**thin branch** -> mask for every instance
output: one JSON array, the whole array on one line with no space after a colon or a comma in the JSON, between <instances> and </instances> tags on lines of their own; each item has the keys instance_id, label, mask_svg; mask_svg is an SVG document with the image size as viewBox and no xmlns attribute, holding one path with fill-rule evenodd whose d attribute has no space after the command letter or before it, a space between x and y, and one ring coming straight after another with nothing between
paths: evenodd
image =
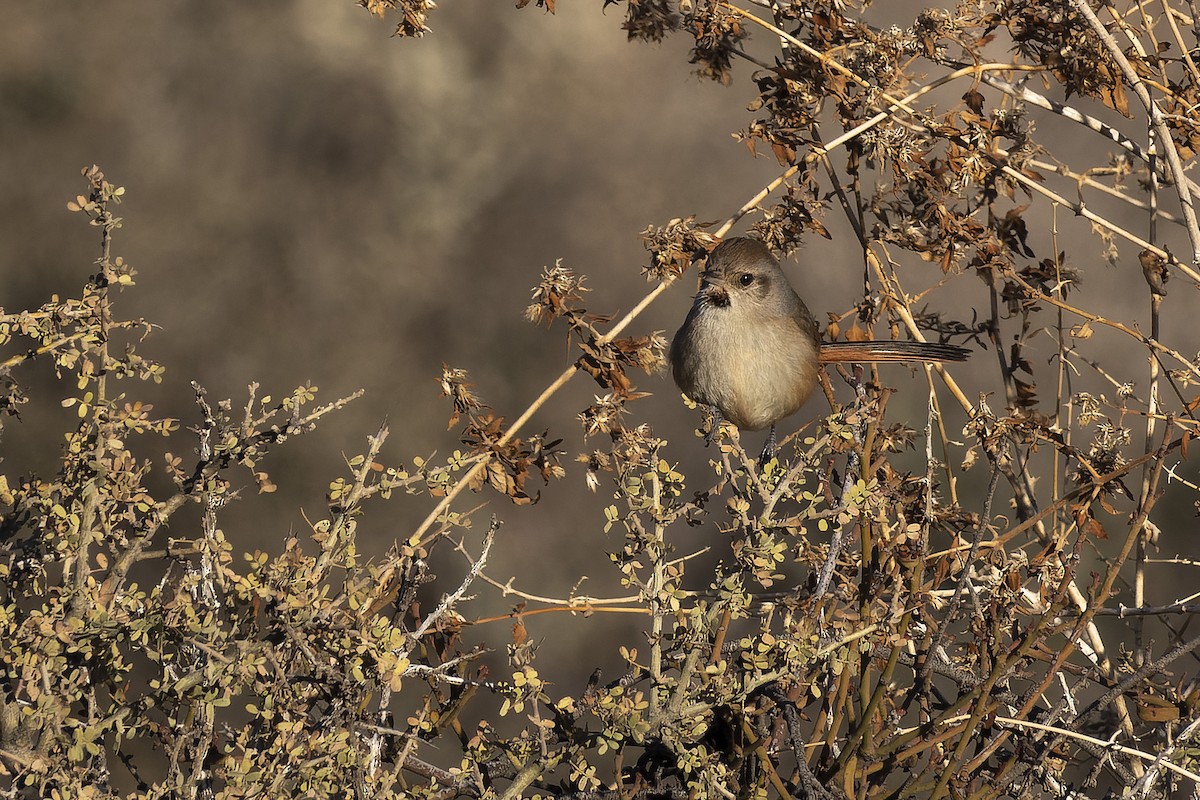
<instances>
[{"instance_id":1,"label":"thin branch","mask_svg":"<svg viewBox=\"0 0 1200 800\"><path fill-rule=\"evenodd\" d=\"M1159 763L1164 767L1200 785L1200 775L1168 762L1159 762L1158 756L1111 742L1093 737L1068 729L1046 725L1024 719L1020 719L998 715L994 718L997 723L1010 725L1014 727L1039 730L1056 734L1060 736L1087 742L1111 751L1133 756L1146 761Z\"/></svg>"},{"instance_id":2,"label":"thin branch","mask_svg":"<svg viewBox=\"0 0 1200 800\"><path fill-rule=\"evenodd\" d=\"M1094 34L1099 38L1122 73L1127 83L1132 87L1149 114L1161 148L1166 156L1170 174L1175 185L1193 250L1193 265L1200 266L1200 225L1197 220L1189 183L1177 149L1163 115L1156 102L1152 99L1144 82L1130 63L1119 45L1098 18L1087 0L1070 0L1072 5L1088 22Z\"/></svg>"}]
</instances>

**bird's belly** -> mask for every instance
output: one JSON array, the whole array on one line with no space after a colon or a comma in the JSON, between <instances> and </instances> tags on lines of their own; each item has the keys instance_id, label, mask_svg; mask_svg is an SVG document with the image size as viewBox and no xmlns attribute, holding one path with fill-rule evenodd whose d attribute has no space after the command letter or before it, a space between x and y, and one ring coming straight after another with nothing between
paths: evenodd
<instances>
[{"instance_id":1,"label":"bird's belly","mask_svg":"<svg viewBox=\"0 0 1200 800\"><path fill-rule=\"evenodd\" d=\"M732 334L725 325L720 336L705 339L722 343L695 361L693 391L687 392L694 400L717 407L725 418L744 430L760 430L796 412L805 403L815 387L818 356L816 343L793 328L772 333L765 324L752 334L741 331Z\"/></svg>"}]
</instances>

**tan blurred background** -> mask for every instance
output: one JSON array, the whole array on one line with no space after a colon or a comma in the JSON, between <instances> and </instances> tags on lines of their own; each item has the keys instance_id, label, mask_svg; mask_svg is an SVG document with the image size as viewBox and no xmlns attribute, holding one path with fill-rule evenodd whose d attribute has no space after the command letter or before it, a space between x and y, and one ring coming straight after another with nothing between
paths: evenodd
<instances>
[{"instance_id":1,"label":"tan blurred background","mask_svg":"<svg viewBox=\"0 0 1200 800\"><path fill-rule=\"evenodd\" d=\"M76 294L98 252L95 231L66 211L66 201L84 189L79 169L94 162L129 193L114 248L141 272L118 308L162 326L141 348L169 368L162 387L129 384L130 397L154 401L159 413L196 423L190 380L239 405L251 380L276 397L311 379L325 402L364 387L366 396L301 440L289 441L265 464L281 491L247 499L224 512L223 526L238 550L276 549L283 536L324 512L324 489L385 419L393 431L382 458L391 465L458 446L436 383L443 362L469 370L482 396L511 420L570 360L561 332L534 329L521 316L542 267L556 261L588 275L593 311L626 311L645 293L639 230L683 215L722 220L780 171L773 158L752 159L728 134L750 121L744 106L755 96L746 65L736 64L734 86L724 88L691 75L685 37L652 47L626 42L620 6L602 14L599 1L559 3L556 16L506 3L445 2L429 19L434 32L421 40L400 40L350 0L307 0L286 4L133 3L3 4L5 24L0 32L0 169L4 177L0 298L5 309L37 306L53 293ZM565 596L586 573L585 593L622 595L603 550L614 543L600 533L609 492L586 493L582 471L570 462L568 477L531 511L495 499L476 515L481 528L494 508L507 522L489 572L546 595ZM66 393L43 368L19 375L33 397L23 424L5 426L5 470L52 469L59 433L72 417L56 404ZM827 221L835 241L809 241L803 269L787 266L815 309L847 309L860 285L857 250L837 209ZM691 466L705 459L671 382L661 376L634 378L655 396L635 407ZM539 617L530 633L590 652L574 666L573 681L614 656L600 634L638 621ZM399 498L372 507L363 527L362 552L378 555L433 507L429 498ZM589 403L596 386L579 377L528 431L549 429L571 455L584 448L574 414ZM1127 290L1144 297L1139 275L1107 268L1097 261L1083 265L1097 281L1093 308L1130 317ZM689 305L688 289L680 285L640 318L630 332L673 331ZM1002 392L990 353L971 367L981 380L967 392ZM968 276L950 297L986 310L982 284ZM483 592L472 608L481 614L503 612L514 601ZM894 3L878 14L903 24L917 4ZM458 582L454 560L441 560L444 589ZM923 427L924 389L913 393L915 427ZM1033 247L1049 256L1049 231L1037 231ZM1130 349L1130 374L1144 377L1143 358ZM190 455L191 441L181 435L167 446ZM937 267L917 265L932 284ZM502 644L505 630L481 636ZM178 522L172 535L194 535ZM1064 122L1063 136L1082 136Z\"/></svg>"},{"instance_id":2,"label":"tan blurred background","mask_svg":"<svg viewBox=\"0 0 1200 800\"><path fill-rule=\"evenodd\" d=\"M128 384L125 390L188 426L197 421L190 380L240 406L250 380L277 397L310 380L326 402L363 387L367 395L302 439L289 441L264 463L280 492L256 497L246 475L246 499L225 510L221 524L237 550L277 550L283 537L324 513L324 489L384 420L393 431L382 460L393 465L459 445L436 381L443 362L469 370L482 397L513 419L570 360L561 331L537 330L521 316L542 268L556 261L588 275L595 311L626 311L646 292L639 230L685 214L721 219L779 171L773 160L753 161L727 133L742 125L750 88L729 89L692 77L683 38L645 47L627 42L619 8L602 15L599 3L562 3L556 16L503 3L445 3L431 18L433 33L418 41L391 38L393 24L373 18L351 1L307 0L291 4L120 3L66 6L7 3L0 39L0 167L6 179L0 228L5 242L0 301L6 309L38 306L53 293L75 294L98 254L96 231L66 211L66 201L85 189L79 169L94 162L128 192L113 250L139 269L138 286L121 297L119 309L162 326L140 348L168 367L163 386ZM600 513L611 494L585 492L582 472L570 463L570 474L531 511L485 495L507 523L490 571L525 584L534 558L537 592L563 596L587 573L599 594L615 590ZM19 375L34 400L4 433L5 471L51 470L72 411L57 408L68 388L42 366ZM409 532L434 504L423 496L374 505L363 524L361 549L372 556ZM550 429L573 455L582 445L575 415L598 388L579 378L528 430ZM673 328L689 303L683 287L644 316L633 332ZM669 381L642 376L660 414L690 429ZM480 614L503 612L515 601L489 595L475 604ZM534 635L562 626L586 641L596 625L546 623ZM165 446L191 459L192 439L183 433ZM455 586L461 573L453 559L441 562L441 579ZM181 518L170 535L195 535ZM162 442L146 441L147 455L163 450ZM483 637L503 643L504 628Z\"/></svg>"}]
</instances>

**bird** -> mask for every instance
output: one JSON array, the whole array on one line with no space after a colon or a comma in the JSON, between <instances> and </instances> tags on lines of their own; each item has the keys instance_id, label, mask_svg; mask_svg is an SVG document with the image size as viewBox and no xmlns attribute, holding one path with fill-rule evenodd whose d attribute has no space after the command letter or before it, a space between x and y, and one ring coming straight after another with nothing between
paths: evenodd
<instances>
[{"instance_id":1,"label":"bird","mask_svg":"<svg viewBox=\"0 0 1200 800\"><path fill-rule=\"evenodd\" d=\"M707 257L700 286L690 310L671 343L669 355L674 380L684 394L695 402L712 407L718 415L709 436L710 442L722 418L744 431L771 429L763 455L765 459L774 452L775 424L798 411L814 391L822 364L838 362L941 362L966 360L970 351L954 345L911 341L822 342L817 320L786 278L777 259L762 241L740 237L724 239Z\"/></svg>"}]
</instances>

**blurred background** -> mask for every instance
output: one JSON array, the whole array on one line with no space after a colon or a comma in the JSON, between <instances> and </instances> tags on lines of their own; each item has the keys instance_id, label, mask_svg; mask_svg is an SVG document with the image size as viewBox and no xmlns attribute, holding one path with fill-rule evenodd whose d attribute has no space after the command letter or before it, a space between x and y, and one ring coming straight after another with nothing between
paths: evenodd
<instances>
[{"instance_id":1,"label":"blurred background","mask_svg":"<svg viewBox=\"0 0 1200 800\"><path fill-rule=\"evenodd\" d=\"M433 32L420 40L392 39L393 22L376 20L350 0L262 4L137 3L121 0L103 4L5 4L0 35L0 169L9 188L2 194L0 300L7 310L39 306L53 294L76 295L98 256L98 234L65 205L85 188L79 170L95 162L128 193L113 250L139 269L138 286L123 295L117 309L161 326L140 350L168 367L163 385L127 384L126 391L187 426L197 422L191 380L240 407L252 380L275 398L310 380L325 403L363 387L367 395L300 440L288 441L264 464L280 491L257 498L247 474L245 500L222 512L222 526L238 551L276 550L284 537L325 514L325 487L384 421L392 430L381 460L395 465L458 447L437 382L443 363L468 370L480 396L511 420L572 360L560 330L538 330L522 317L541 269L556 262L587 275L594 312L624 313L644 296L642 229L680 216L722 221L781 171L773 157L753 157L728 134L747 126L755 93L747 64L736 64L732 87L693 76L685 36L654 46L627 42L621 6L560 1L556 16L506 3L445 3L429 17ZM525 429L563 438L569 475L533 509L513 507L490 494L460 499L459 509L489 501L475 516L478 531L494 510L505 522L488 573L545 596L625 594L603 552L619 542L601 533L607 486L591 495L573 455L587 449L573 415L587 406L598 387L581 376ZM18 375L33 400L20 423L5 426L3 471L51 471L74 410L57 408L68 391L43 364ZM861 293L861 254L838 209L826 219L834 241L813 240L787 270L816 311L849 309ZM1053 240L1048 224L1030 240L1041 256L1082 243L1092 310L1142 320L1145 290L1131 249L1123 273L1103 264L1086 225ZM569 671L573 692L595 665L616 663L607 636L642 627L638 618L605 614L586 621L550 614L529 623L531 635L586 653ZM684 410L668 377L637 375L638 386L655 395L633 406L701 480L707 455L692 433L700 414ZM435 503L421 496L373 506L361 529L361 552L376 556L410 532ZM686 279L640 317L628 333L674 332L691 301ZM891 385L917 387L891 403L894 416L924 428L925 383L896 370ZM993 354L980 353L962 374L979 378L966 393L993 392L996 409L1004 405ZM968 275L931 303L987 307L983 284ZM904 2L871 11L881 24L909 21L920 4ZM484 592L469 608L482 616L505 612L516 600ZM1196 336L1178 312L1164 335L1184 350ZM444 551L437 594L460 580L458 557ZM183 433L167 443L146 442L147 454L169 448L189 459L191 440ZM1122 340L1131 376L1144 381L1144 355ZM1041 133L1083 138L1083 129L1051 119ZM913 286L933 284L941 270L918 262ZM1089 133L1083 143L1101 155L1106 147ZM170 534L195 536L182 518ZM502 645L507 629L479 635ZM1119 219L1142 219L1096 202Z\"/></svg>"},{"instance_id":2,"label":"blurred background","mask_svg":"<svg viewBox=\"0 0 1200 800\"><path fill-rule=\"evenodd\" d=\"M385 421L392 431L381 460L398 465L460 446L437 382L444 362L468 370L482 398L513 420L572 359L561 330L537 329L522 317L543 268L557 261L589 277L589 309L626 312L649 288L638 272L647 259L637 233L679 215L721 220L780 171L773 158L753 160L728 134L743 124L750 87L733 90L692 76L683 37L652 47L627 42L619 7L604 15L598 3L563 3L555 15L506 3L444 3L429 20L434 32L420 40L392 38L394 21L373 18L351 1L304 0L285 6L256 4L118 3L74 8L7 3L0 39L0 169L6 178L0 234L5 242L0 301L5 309L35 308L53 295L76 296L99 253L98 231L65 208L86 187L79 170L93 162L127 192L113 249L138 269L137 286L120 297L117 311L161 326L139 349L168 367L163 385L127 383L121 388L189 427L198 421L191 380L240 408L251 380L275 398L310 380L325 403L362 388L367 394L307 436L289 441L263 463L280 491L256 497L249 474L237 474L246 498L224 510L221 522L236 551L277 551L283 538L325 514L325 487ZM579 377L526 429L564 438L569 473L534 510L515 508L490 493L462 498L460 509L488 500L476 518L483 528L493 510L507 521L488 572L526 584L532 556L540 561L533 590L565 597L586 573L585 593L619 594L600 530L610 492L588 493L573 457L583 446L576 414L599 388ZM3 433L4 472L52 472L74 411L57 407L70 390L42 363L18 376L33 400ZM435 504L426 496L375 504L361 526L360 550L371 557L411 531ZM644 402L685 436L693 424L668 378L640 375L634 380L656 396ZM629 331L674 330L691 302L683 282ZM542 617L530 633L539 637L560 629L582 645L603 625ZM460 558L443 549L431 598L460 581ZM184 432L168 441L144 441L148 457L169 449L192 461L194 437ZM481 615L504 613L517 601L490 594L472 607ZM170 536L193 537L186 514L173 522ZM502 645L509 633L503 626L482 636ZM628 615L612 615L615 626L636 624Z\"/></svg>"}]
</instances>

